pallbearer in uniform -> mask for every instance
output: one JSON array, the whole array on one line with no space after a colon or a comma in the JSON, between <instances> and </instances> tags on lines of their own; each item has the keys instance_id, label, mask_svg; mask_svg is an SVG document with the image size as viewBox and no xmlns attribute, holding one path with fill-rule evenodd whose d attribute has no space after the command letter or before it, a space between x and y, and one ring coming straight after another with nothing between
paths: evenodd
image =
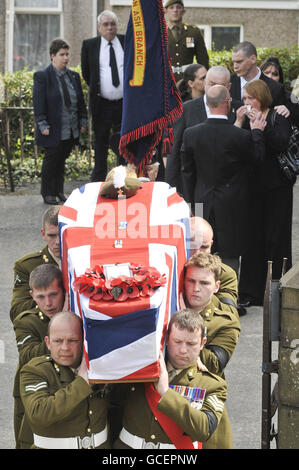
<instances>
[{"instance_id":1,"label":"pallbearer in uniform","mask_svg":"<svg viewBox=\"0 0 299 470\"><path fill-rule=\"evenodd\" d=\"M188 25L183 23L183 17L185 13L184 4L182 0L168 0L164 5L168 30L168 45L169 55L176 82L183 78L183 73L188 66L193 63L195 58L197 63L204 65L208 70L209 66L209 59L204 40L199 29L193 25Z\"/></svg>"},{"instance_id":2,"label":"pallbearer in uniform","mask_svg":"<svg viewBox=\"0 0 299 470\"><path fill-rule=\"evenodd\" d=\"M207 369L216 374L224 377L224 370L236 347L240 332L240 322L236 314L231 311L229 306L221 302L217 295L220 288L220 280L222 266L221 259L216 255L212 255L208 253L197 252L191 256L185 264L184 271L184 299L181 300L183 304L197 312L204 320L207 331L207 339L205 347L202 350L200 356L202 363L203 370ZM225 408L219 426L214 434L207 444L207 448L232 448L232 436L229 419Z\"/></svg>"},{"instance_id":3,"label":"pallbearer in uniform","mask_svg":"<svg viewBox=\"0 0 299 470\"><path fill-rule=\"evenodd\" d=\"M236 315L231 312L230 308L221 302L217 295L220 288L220 280L222 264L220 258L216 255L198 252L191 256L185 264L184 271L184 299L181 299L186 306L196 311L203 317L207 331L207 341L204 349L201 355L204 357L207 364L203 361L211 371L218 374L222 374L226 365L233 353L237 344L240 332L240 322Z\"/></svg>"},{"instance_id":4,"label":"pallbearer in uniform","mask_svg":"<svg viewBox=\"0 0 299 470\"><path fill-rule=\"evenodd\" d=\"M32 271L29 278L30 294L36 306L35 308L26 310L18 315L13 322L19 356L19 363L15 378L13 394L15 400L14 413L14 424L16 444L16 448L29 448L32 444L32 433L29 427L25 423L21 424L24 416L24 409L20 397L19 383L20 379L20 368L33 358L45 354L49 352L44 339L47 333L49 321L54 315L63 310L65 295L62 279L62 272L55 264L41 264Z\"/></svg>"},{"instance_id":5,"label":"pallbearer in uniform","mask_svg":"<svg viewBox=\"0 0 299 470\"><path fill-rule=\"evenodd\" d=\"M223 412L227 389L225 380L206 371L198 371L197 366L197 358L205 343L204 329L204 322L201 316L189 309L184 309L174 314L169 322L167 345L167 357L166 364L161 352L160 357L160 376L157 383L146 383L130 384L123 419L123 427L118 438L114 444L114 448L159 449L200 449L216 430Z\"/></svg>"},{"instance_id":6,"label":"pallbearer in uniform","mask_svg":"<svg viewBox=\"0 0 299 470\"><path fill-rule=\"evenodd\" d=\"M20 391L26 415L34 436L34 448L53 449L75 449L108 448L106 420L107 416L107 407L106 388L104 384L91 386L88 382L85 357L82 353L82 340L83 335L82 322L79 316L70 312L63 312L55 315L49 325L49 333L45 340L51 355L46 355L33 359L22 368L20 375Z\"/></svg>"},{"instance_id":7,"label":"pallbearer in uniform","mask_svg":"<svg viewBox=\"0 0 299 470\"><path fill-rule=\"evenodd\" d=\"M61 206L55 205L56 206L51 206L43 213L41 233L42 238L47 245L39 251L32 253L28 253L16 261L14 267L14 281L10 315L11 320L13 321L19 313L36 307L36 303L30 294L29 280L30 274L37 266L44 264L53 264L59 266L60 264L60 248L58 222L58 213Z\"/></svg>"},{"instance_id":8,"label":"pallbearer in uniform","mask_svg":"<svg viewBox=\"0 0 299 470\"><path fill-rule=\"evenodd\" d=\"M210 254L212 249L214 233L212 227L207 220L197 216L190 218L190 256L199 251ZM220 282L220 286L216 295L222 303L229 307L232 313L238 315L237 303L238 299L238 282L236 272L229 266L221 262L221 271L219 280Z\"/></svg>"}]
</instances>

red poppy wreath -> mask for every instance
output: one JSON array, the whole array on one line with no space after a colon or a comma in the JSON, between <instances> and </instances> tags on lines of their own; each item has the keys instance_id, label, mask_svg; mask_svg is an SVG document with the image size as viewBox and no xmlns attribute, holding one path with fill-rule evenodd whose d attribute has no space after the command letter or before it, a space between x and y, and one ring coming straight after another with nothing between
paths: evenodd
<instances>
[{"instance_id":1,"label":"red poppy wreath","mask_svg":"<svg viewBox=\"0 0 299 470\"><path fill-rule=\"evenodd\" d=\"M98 265L91 269L87 269L84 275L75 278L73 285L74 290L96 301L102 300L105 301L123 301L140 297L148 296L152 296L157 288L166 284L167 280L165 274L161 275L157 269L153 267L147 267L130 264L130 269L132 273L131 277L121 275L112 279L106 280L103 266Z\"/></svg>"}]
</instances>

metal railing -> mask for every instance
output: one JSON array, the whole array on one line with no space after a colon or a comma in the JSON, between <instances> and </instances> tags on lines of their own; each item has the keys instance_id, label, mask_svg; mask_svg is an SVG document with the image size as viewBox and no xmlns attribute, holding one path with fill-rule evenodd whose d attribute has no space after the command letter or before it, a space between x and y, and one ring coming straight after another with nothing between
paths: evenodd
<instances>
[{"instance_id":1,"label":"metal railing","mask_svg":"<svg viewBox=\"0 0 299 470\"><path fill-rule=\"evenodd\" d=\"M26 154L29 153L34 157L36 170L37 168L37 163L40 153L39 149L34 140L35 122L34 118L33 107L23 102L23 98L21 89L16 101L19 103L15 106L9 106L8 87L4 85L4 101L0 106L0 163L2 184L5 188L9 187L11 192L15 192L15 187L11 162L17 149L18 151L21 165L26 158ZM89 115L88 124L88 138L87 145L89 161L91 163L92 151L92 127L91 118ZM25 132L25 128L28 123L28 117L24 114L29 112L30 116L29 120L32 124L30 126L32 130L29 134ZM14 125L13 134L14 132L14 139L12 139L12 119L16 119L17 115L18 125ZM76 145L75 150L78 156L79 149Z\"/></svg>"}]
</instances>

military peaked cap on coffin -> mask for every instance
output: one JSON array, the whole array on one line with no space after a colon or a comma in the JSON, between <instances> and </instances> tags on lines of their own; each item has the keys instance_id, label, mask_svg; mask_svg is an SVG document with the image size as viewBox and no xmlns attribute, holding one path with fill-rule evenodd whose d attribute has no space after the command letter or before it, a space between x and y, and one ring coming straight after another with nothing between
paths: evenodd
<instances>
[{"instance_id":1,"label":"military peaked cap on coffin","mask_svg":"<svg viewBox=\"0 0 299 470\"><path fill-rule=\"evenodd\" d=\"M164 8L166 9L170 6L174 4L178 3L182 5L184 8L184 4L182 0L169 0L164 4Z\"/></svg>"},{"instance_id":2,"label":"military peaked cap on coffin","mask_svg":"<svg viewBox=\"0 0 299 470\"><path fill-rule=\"evenodd\" d=\"M127 167L120 166L115 168L109 172L106 178L106 182L103 186L100 192L101 196L116 199L121 195L128 197L134 196L138 190L141 186L141 182L137 179L136 173Z\"/></svg>"}]
</instances>

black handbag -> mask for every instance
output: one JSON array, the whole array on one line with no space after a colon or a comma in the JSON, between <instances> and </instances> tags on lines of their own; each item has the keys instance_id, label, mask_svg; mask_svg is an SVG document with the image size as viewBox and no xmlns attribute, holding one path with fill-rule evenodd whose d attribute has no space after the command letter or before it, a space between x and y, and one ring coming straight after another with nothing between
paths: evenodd
<instances>
[{"instance_id":1,"label":"black handbag","mask_svg":"<svg viewBox=\"0 0 299 470\"><path fill-rule=\"evenodd\" d=\"M292 125L292 129L287 149L279 154L277 156L277 160L279 164L282 171L287 178L289 180L293 182L296 180L296 177L299 173L299 129L294 125ZM273 113L272 118L272 124L274 128L275 117L276 113Z\"/></svg>"}]
</instances>

